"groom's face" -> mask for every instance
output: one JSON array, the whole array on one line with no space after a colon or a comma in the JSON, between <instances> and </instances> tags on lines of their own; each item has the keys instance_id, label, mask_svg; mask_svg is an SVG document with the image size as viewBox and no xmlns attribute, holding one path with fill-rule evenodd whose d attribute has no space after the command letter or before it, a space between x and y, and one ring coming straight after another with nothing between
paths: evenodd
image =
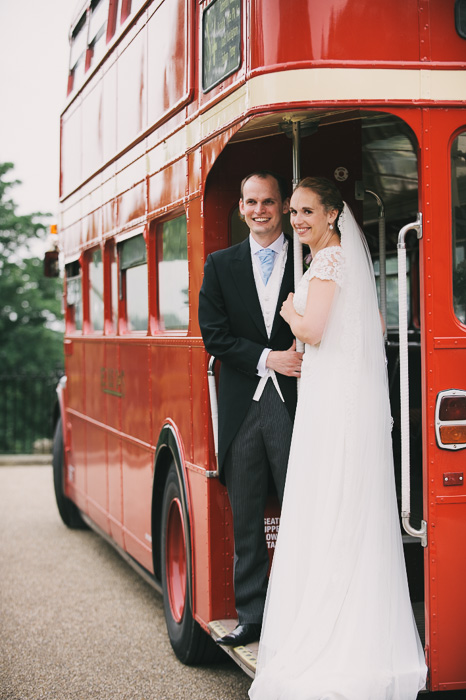
<instances>
[{"instance_id":1,"label":"groom's face","mask_svg":"<svg viewBox=\"0 0 466 700\"><path fill-rule=\"evenodd\" d=\"M253 176L243 185L243 196L239 203L240 211L254 238L261 246L266 247L279 237L282 231L282 216L289 210L289 200L282 201L277 181L272 176L262 177Z\"/></svg>"}]
</instances>

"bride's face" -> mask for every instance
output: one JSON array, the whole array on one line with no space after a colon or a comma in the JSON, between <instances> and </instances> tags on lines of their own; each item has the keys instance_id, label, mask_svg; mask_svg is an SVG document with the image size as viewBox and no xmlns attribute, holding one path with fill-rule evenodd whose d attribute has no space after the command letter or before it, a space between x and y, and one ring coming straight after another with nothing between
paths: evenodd
<instances>
[{"instance_id":1,"label":"bride's face","mask_svg":"<svg viewBox=\"0 0 466 700\"><path fill-rule=\"evenodd\" d=\"M312 190L307 188L302 187L295 190L291 198L290 209L290 218L292 227L299 237L301 242L310 246L313 252L318 250L326 245L334 232L328 226L334 223L338 213L337 210L327 212L322 204L319 195Z\"/></svg>"}]
</instances>

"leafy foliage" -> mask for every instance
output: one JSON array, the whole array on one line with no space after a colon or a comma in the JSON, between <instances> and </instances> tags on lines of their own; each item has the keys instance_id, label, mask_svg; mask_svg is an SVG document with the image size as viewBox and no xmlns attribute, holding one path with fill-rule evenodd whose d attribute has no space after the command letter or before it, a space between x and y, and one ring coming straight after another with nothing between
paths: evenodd
<instances>
[{"instance_id":1,"label":"leafy foliage","mask_svg":"<svg viewBox=\"0 0 466 700\"><path fill-rule=\"evenodd\" d=\"M61 329L61 280L44 278L42 260L34 255L31 249L33 242L44 240L47 234L45 221L48 215L39 213L19 216L16 212L17 205L10 196L10 190L20 182L8 178L13 167L11 163L0 163L0 339L0 373L51 372L63 366L62 350L63 336Z\"/></svg>"}]
</instances>

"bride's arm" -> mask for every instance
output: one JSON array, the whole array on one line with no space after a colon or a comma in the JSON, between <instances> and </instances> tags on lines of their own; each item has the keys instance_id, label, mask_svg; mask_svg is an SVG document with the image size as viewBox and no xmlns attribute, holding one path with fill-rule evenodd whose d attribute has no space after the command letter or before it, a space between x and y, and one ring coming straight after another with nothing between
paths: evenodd
<instances>
[{"instance_id":1,"label":"bride's arm","mask_svg":"<svg viewBox=\"0 0 466 700\"><path fill-rule=\"evenodd\" d=\"M291 293L283 304L280 313L283 318L288 322L294 335L303 342L310 345L314 345L320 342L329 316L333 299L337 285L334 281L328 280L322 280L318 278L312 278L309 284L306 306L303 317L295 311L293 304L293 296Z\"/></svg>"}]
</instances>

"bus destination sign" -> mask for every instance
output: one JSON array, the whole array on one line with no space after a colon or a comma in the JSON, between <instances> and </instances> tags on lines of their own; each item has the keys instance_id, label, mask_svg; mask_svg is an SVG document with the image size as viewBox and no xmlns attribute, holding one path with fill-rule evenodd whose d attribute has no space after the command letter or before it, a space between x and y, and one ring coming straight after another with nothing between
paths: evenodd
<instances>
[{"instance_id":1,"label":"bus destination sign","mask_svg":"<svg viewBox=\"0 0 466 700\"><path fill-rule=\"evenodd\" d=\"M238 69L241 63L241 0L215 0L205 9L203 17L203 88L205 93Z\"/></svg>"}]
</instances>

